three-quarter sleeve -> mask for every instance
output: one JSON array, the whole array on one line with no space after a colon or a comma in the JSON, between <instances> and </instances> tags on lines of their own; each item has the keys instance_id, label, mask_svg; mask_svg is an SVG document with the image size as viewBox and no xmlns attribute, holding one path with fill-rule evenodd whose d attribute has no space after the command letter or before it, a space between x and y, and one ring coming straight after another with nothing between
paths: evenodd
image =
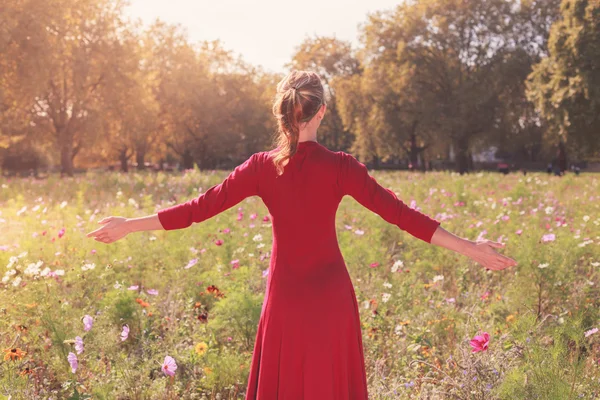
<instances>
[{"instance_id":1,"label":"three-quarter sleeve","mask_svg":"<svg viewBox=\"0 0 600 400\"><path fill-rule=\"evenodd\" d=\"M343 195L350 195L365 207L381 216L386 221L397 226L417 238L429 243L440 222L416 210L409 207L398 198L394 192L381 186L368 172L367 167L351 155L343 152L337 152L340 156L338 183Z\"/></svg>"},{"instance_id":2,"label":"three-quarter sleeve","mask_svg":"<svg viewBox=\"0 0 600 400\"><path fill-rule=\"evenodd\" d=\"M210 188L198 197L189 201L166 208L158 211L158 217L161 224L165 230L169 230L180 229L188 227L193 223L201 222L210 218L234 206L249 196L258 195L259 179L259 153L256 153L234 169L223 182Z\"/></svg>"}]
</instances>

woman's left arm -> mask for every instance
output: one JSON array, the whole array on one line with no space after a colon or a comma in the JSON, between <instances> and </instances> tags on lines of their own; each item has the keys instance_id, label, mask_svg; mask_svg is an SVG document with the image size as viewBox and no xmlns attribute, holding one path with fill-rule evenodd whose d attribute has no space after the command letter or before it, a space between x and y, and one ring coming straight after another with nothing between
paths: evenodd
<instances>
[{"instance_id":1,"label":"woman's left arm","mask_svg":"<svg viewBox=\"0 0 600 400\"><path fill-rule=\"evenodd\" d=\"M495 252L493 248L504 248L505 244L488 240L474 242L467 239L461 238L447 231L439 225L431 238L430 243L453 251L466 256L476 261L487 269L496 270L502 270L508 267L517 265L516 261L510 258Z\"/></svg>"}]
</instances>

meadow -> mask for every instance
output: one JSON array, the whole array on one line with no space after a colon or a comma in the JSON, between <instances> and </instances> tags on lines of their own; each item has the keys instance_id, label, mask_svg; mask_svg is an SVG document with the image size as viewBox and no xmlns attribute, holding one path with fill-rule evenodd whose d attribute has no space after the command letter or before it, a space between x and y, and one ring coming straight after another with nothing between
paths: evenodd
<instances>
[{"instance_id":1,"label":"meadow","mask_svg":"<svg viewBox=\"0 0 600 400\"><path fill-rule=\"evenodd\" d=\"M266 284L272 236L268 211L259 197L252 197L211 219L183 230L137 232L109 245L85 237L106 216L140 217L197 196L225 178L228 171L199 171L195 169L177 173L92 173L61 179L55 175L41 180L0 177L0 399L243 399ZM600 390L600 176L592 174L553 176L539 173L519 174L474 173L463 176L448 172L417 173L378 171L372 173L383 186L391 188L406 204L440 220L445 229L472 240L483 238L507 243L501 252L517 260L519 265L500 271L488 271L466 257L420 241L364 208L351 197L344 197L336 216L338 238L359 302L370 399L598 399Z\"/></svg>"}]
</instances>

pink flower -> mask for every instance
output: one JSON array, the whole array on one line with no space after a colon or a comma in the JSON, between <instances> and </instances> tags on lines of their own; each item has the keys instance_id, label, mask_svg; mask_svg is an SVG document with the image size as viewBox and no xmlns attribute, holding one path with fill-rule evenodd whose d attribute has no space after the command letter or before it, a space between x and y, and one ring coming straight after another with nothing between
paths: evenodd
<instances>
[{"instance_id":1,"label":"pink flower","mask_svg":"<svg viewBox=\"0 0 600 400\"><path fill-rule=\"evenodd\" d=\"M91 252L91 254L96 254L96 250L94 249L92 249Z\"/></svg>"},{"instance_id":2,"label":"pink flower","mask_svg":"<svg viewBox=\"0 0 600 400\"><path fill-rule=\"evenodd\" d=\"M132 286L128 287L128 290L137 290L139 289L139 285L130 285Z\"/></svg>"},{"instance_id":3,"label":"pink flower","mask_svg":"<svg viewBox=\"0 0 600 400\"><path fill-rule=\"evenodd\" d=\"M270 220L270 218L268 214L267 217L266 215L263 219L263 222L269 222Z\"/></svg>"},{"instance_id":4,"label":"pink flower","mask_svg":"<svg viewBox=\"0 0 600 400\"><path fill-rule=\"evenodd\" d=\"M172 357L168 356L166 356L163 363L162 367L162 371L166 374L164 375L174 376L177 366L175 361Z\"/></svg>"},{"instance_id":5,"label":"pink flower","mask_svg":"<svg viewBox=\"0 0 600 400\"><path fill-rule=\"evenodd\" d=\"M120 335L121 341L125 341L128 337L129 332L129 328L127 324L126 323L123 327L122 331Z\"/></svg>"},{"instance_id":6,"label":"pink flower","mask_svg":"<svg viewBox=\"0 0 600 400\"><path fill-rule=\"evenodd\" d=\"M155 289L149 289L145 291L150 295L158 295L158 291Z\"/></svg>"},{"instance_id":7,"label":"pink flower","mask_svg":"<svg viewBox=\"0 0 600 400\"><path fill-rule=\"evenodd\" d=\"M87 315L86 314L83 318L84 328L85 331L89 331L92 327L93 323L93 319L91 316Z\"/></svg>"},{"instance_id":8,"label":"pink flower","mask_svg":"<svg viewBox=\"0 0 600 400\"><path fill-rule=\"evenodd\" d=\"M487 291L482 295L480 296L482 300L486 300L489 296L490 294L491 293Z\"/></svg>"},{"instance_id":9,"label":"pink flower","mask_svg":"<svg viewBox=\"0 0 600 400\"><path fill-rule=\"evenodd\" d=\"M598 332L599 330L598 328L594 328L592 329L591 329L585 332L585 337L587 337L593 334Z\"/></svg>"},{"instance_id":10,"label":"pink flower","mask_svg":"<svg viewBox=\"0 0 600 400\"><path fill-rule=\"evenodd\" d=\"M370 264L370 268L374 268L379 266L379 263L377 262L372 263Z\"/></svg>"},{"instance_id":11,"label":"pink flower","mask_svg":"<svg viewBox=\"0 0 600 400\"><path fill-rule=\"evenodd\" d=\"M61 238L62 238L62 237L65 233L65 228L62 228L58 233L58 237Z\"/></svg>"},{"instance_id":12,"label":"pink flower","mask_svg":"<svg viewBox=\"0 0 600 400\"><path fill-rule=\"evenodd\" d=\"M239 212L237 217L237 221L241 221L242 220L244 215L243 212Z\"/></svg>"},{"instance_id":13,"label":"pink flower","mask_svg":"<svg viewBox=\"0 0 600 400\"><path fill-rule=\"evenodd\" d=\"M193 258L195 259L191 259L188 263L184 268L184 269L188 269L190 268L198 262L198 258Z\"/></svg>"},{"instance_id":14,"label":"pink flower","mask_svg":"<svg viewBox=\"0 0 600 400\"><path fill-rule=\"evenodd\" d=\"M228 228L226 228L221 232L226 233L230 233L230 229Z\"/></svg>"},{"instance_id":15,"label":"pink flower","mask_svg":"<svg viewBox=\"0 0 600 400\"><path fill-rule=\"evenodd\" d=\"M254 213L250 215L250 219L253 220L255 220L257 218L257 214L255 213Z\"/></svg>"},{"instance_id":16,"label":"pink flower","mask_svg":"<svg viewBox=\"0 0 600 400\"><path fill-rule=\"evenodd\" d=\"M235 259L237 260L232 260L231 263L234 269L235 269L239 268L240 264L239 265L239 260Z\"/></svg>"},{"instance_id":17,"label":"pink flower","mask_svg":"<svg viewBox=\"0 0 600 400\"><path fill-rule=\"evenodd\" d=\"M483 335L478 335L473 338L470 342L471 347L473 348L472 352L475 352L484 351L488 349L489 339L489 333L483 331Z\"/></svg>"},{"instance_id":18,"label":"pink flower","mask_svg":"<svg viewBox=\"0 0 600 400\"><path fill-rule=\"evenodd\" d=\"M219 239L214 241L215 245L220 246L223 244L223 240Z\"/></svg>"},{"instance_id":19,"label":"pink flower","mask_svg":"<svg viewBox=\"0 0 600 400\"><path fill-rule=\"evenodd\" d=\"M77 357L74 353L70 352L69 351L68 357L68 361L72 369L72 373L75 373L78 367L78 361Z\"/></svg>"},{"instance_id":20,"label":"pink flower","mask_svg":"<svg viewBox=\"0 0 600 400\"><path fill-rule=\"evenodd\" d=\"M78 335L75 339L75 349L77 353L77 354L81 354L84 350L84 346L82 338L79 336Z\"/></svg>"},{"instance_id":21,"label":"pink flower","mask_svg":"<svg viewBox=\"0 0 600 400\"><path fill-rule=\"evenodd\" d=\"M542 242L551 242L555 240L556 238L555 234L546 234L542 236Z\"/></svg>"},{"instance_id":22,"label":"pink flower","mask_svg":"<svg viewBox=\"0 0 600 400\"><path fill-rule=\"evenodd\" d=\"M520 229L516 231L517 236L518 235L521 235L523 231Z\"/></svg>"}]
</instances>

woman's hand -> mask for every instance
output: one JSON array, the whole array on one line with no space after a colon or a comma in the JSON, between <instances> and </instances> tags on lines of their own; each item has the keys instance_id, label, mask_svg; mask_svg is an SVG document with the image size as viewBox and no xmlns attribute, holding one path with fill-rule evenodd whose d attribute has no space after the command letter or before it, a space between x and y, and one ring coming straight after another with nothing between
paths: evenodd
<instances>
[{"instance_id":1,"label":"woman's hand","mask_svg":"<svg viewBox=\"0 0 600 400\"><path fill-rule=\"evenodd\" d=\"M95 240L105 243L111 243L124 237L130 232L128 228L127 219L123 217L118 217L111 216L104 218L97 222L105 225L91 232L86 235L88 237L94 237Z\"/></svg>"},{"instance_id":2,"label":"woman's hand","mask_svg":"<svg viewBox=\"0 0 600 400\"><path fill-rule=\"evenodd\" d=\"M488 270L502 270L508 267L517 265L517 262L513 259L500 254L493 250L496 248L504 248L506 244L487 240L483 240L478 242L468 241L470 245L468 249L464 254L472 259L476 261Z\"/></svg>"}]
</instances>

